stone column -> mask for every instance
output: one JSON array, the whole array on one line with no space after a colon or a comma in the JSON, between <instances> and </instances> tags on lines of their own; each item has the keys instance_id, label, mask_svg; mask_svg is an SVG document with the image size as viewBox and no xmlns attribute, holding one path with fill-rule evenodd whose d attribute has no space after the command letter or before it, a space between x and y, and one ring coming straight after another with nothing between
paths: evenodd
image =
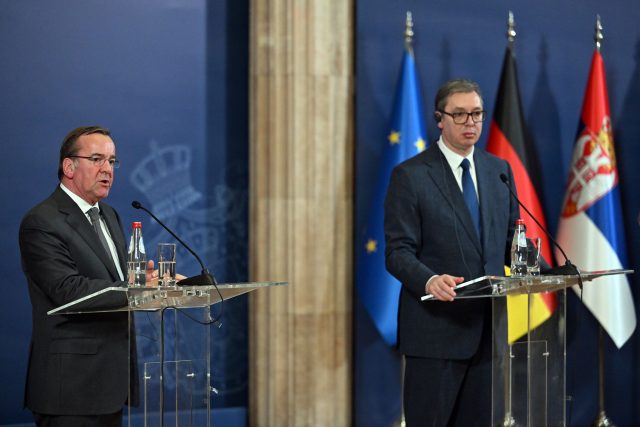
<instances>
[{"instance_id":1,"label":"stone column","mask_svg":"<svg viewBox=\"0 0 640 427\"><path fill-rule=\"evenodd\" d=\"M249 416L251 426L345 426L351 423L353 249L352 245L354 122L354 0L293 1L279 0L255 0L251 2L250 35L250 277L252 281L287 281L289 286L256 291L250 297L249 391L250 395Z\"/></svg>"}]
</instances>

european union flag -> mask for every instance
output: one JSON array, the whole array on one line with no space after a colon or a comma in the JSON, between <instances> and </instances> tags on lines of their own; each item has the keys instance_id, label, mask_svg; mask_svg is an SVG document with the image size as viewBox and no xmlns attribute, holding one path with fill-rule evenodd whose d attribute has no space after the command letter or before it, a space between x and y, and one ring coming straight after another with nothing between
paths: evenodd
<instances>
[{"instance_id":1,"label":"european union flag","mask_svg":"<svg viewBox=\"0 0 640 427\"><path fill-rule=\"evenodd\" d=\"M411 47L407 46L404 52L401 71L397 85L390 129L382 154L371 202L366 217L366 229L363 240L357 241L356 253L358 257L356 284L360 298L381 335L389 345L395 345L397 338L397 316L400 288L400 283L386 271L384 253L383 204L392 169L399 163L423 151L426 147L424 119L417 72Z\"/></svg>"}]
</instances>

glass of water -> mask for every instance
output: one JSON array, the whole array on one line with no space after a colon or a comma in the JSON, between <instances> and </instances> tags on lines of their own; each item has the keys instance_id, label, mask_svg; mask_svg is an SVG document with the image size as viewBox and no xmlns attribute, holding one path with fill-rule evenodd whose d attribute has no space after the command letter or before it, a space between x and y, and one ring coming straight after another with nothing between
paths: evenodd
<instances>
[{"instance_id":1,"label":"glass of water","mask_svg":"<svg viewBox=\"0 0 640 427\"><path fill-rule=\"evenodd\" d=\"M529 237L527 244L527 274L534 276L540 276L540 261L541 241L541 237Z\"/></svg>"},{"instance_id":2,"label":"glass of water","mask_svg":"<svg viewBox=\"0 0 640 427\"><path fill-rule=\"evenodd\" d=\"M165 287L176 287L176 243L158 243L157 248L157 259L159 278L158 285Z\"/></svg>"}]
</instances>

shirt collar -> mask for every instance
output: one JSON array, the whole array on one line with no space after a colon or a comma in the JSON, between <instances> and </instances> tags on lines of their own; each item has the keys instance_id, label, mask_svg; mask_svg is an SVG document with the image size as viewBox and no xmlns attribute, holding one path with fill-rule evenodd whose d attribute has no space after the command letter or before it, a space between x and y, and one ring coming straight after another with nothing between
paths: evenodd
<instances>
[{"instance_id":1,"label":"shirt collar","mask_svg":"<svg viewBox=\"0 0 640 427\"><path fill-rule=\"evenodd\" d=\"M444 155L452 170L455 171L459 168L462 161L465 157L464 157L447 147L443 140L442 135L441 135L437 142L440 149ZM470 169L473 170L475 169L474 159L473 156L475 147L472 147L470 154L466 157L470 163Z\"/></svg>"},{"instance_id":2,"label":"shirt collar","mask_svg":"<svg viewBox=\"0 0 640 427\"><path fill-rule=\"evenodd\" d=\"M88 210L94 207L99 208L98 203L91 205L79 196L66 187L64 184L60 183L60 187L78 206L81 210L86 215Z\"/></svg>"}]
</instances>

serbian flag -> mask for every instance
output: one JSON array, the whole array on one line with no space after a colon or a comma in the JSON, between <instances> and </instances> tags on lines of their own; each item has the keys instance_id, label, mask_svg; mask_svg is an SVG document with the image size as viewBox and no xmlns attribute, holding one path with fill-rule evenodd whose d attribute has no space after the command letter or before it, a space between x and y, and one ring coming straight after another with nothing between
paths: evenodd
<instances>
[{"instance_id":1,"label":"serbian flag","mask_svg":"<svg viewBox=\"0 0 640 427\"><path fill-rule=\"evenodd\" d=\"M412 49L407 45L403 56L401 72L397 84L389 132L384 142L379 165L371 202L368 208L364 234L359 234L356 250L357 258L356 285L360 299L386 343L395 346L397 339L397 315L401 285L391 274L386 271L384 252L383 204L392 170L397 164L417 154L426 148L424 117L418 77Z\"/></svg>"},{"instance_id":2,"label":"serbian flag","mask_svg":"<svg viewBox=\"0 0 640 427\"><path fill-rule=\"evenodd\" d=\"M564 248L572 262L582 270L591 271L624 268L627 260L619 191L619 178L614 147L613 136L603 60L597 49L593 56L576 141L574 148L558 230L557 241ZM582 300L619 348L629 339L636 327L636 316L629 284L625 274L600 278L584 285L582 292L575 286L574 291L582 295Z\"/></svg>"},{"instance_id":3,"label":"serbian flag","mask_svg":"<svg viewBox=\"0 0 640 427\"><path fill-rule=\"evenodd\" d=\"M535 189L534 182L539 182L537 174L536 158L531 146L526 143L524 122L519 92L516 65L512 52L512 47L508 46L505 53L499 86L486 151L508 161L513 171L515 184L519 199L546 229L545 219L540 200ZM556 306L555 293L533 294L531 309L531 324L528 323L527 308L527 295L507 296L508 323L508 338L510 343L514 342L532 329L538 326L550 317ZM519 216L524 220L528 237L541 237L542 241L541 255L551 266L553 261L551 247L545 233L522 208Z\"/></svg>"}]
</instances>

